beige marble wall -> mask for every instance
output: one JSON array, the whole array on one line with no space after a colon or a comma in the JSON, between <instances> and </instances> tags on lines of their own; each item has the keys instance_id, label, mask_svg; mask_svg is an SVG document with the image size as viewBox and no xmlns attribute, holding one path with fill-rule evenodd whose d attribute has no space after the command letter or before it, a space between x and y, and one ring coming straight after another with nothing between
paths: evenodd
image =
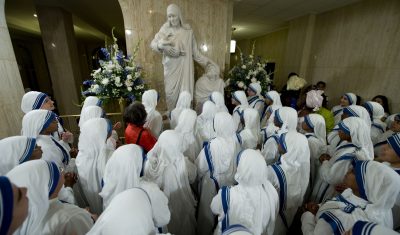
<instances>
[{"instance_id":1,"label":"beige marble wall","mask_svg":"<svg viewBox=\"0 0 400 235\"><path fill-rule=\"evenodd\" d=\"M79 108L75 105L81 103L78 94L82 80L78 54L72 20L72 15L60 8L41 6L37 5L36 8L45 52L53 88L54 96L57 101L58 108L61 115L68 114L75 114L79 113Z\"/></svg>"},{"instance_id":2,"label":"beige marble wall","mask_svg":"<svg viewBox=\"0 0 400 235\"><path fill-rule=\"evenodd\" d=\"M313 82L323 80L327 82L331 104L337 103L343 92L353 91L367 100L378 94L382 94L388 96L393 111L400 112L400 106L399 91L400 83L400 0L368 0L359 3L318 15L316 21L310 63L307 76Z\"/></svg>"},{"instance_id":3,"label":"beige marble wall","mask_svg":"<svg viewBox=\"0 0 400 235\"><path fill-rule=\"evenodd\" d=\"M194 32L198 46L205 44L208 46L208 51L202 53L206 56L210 58L218 64L223 72L228 61L229 55L229 48L232 18L232 12L233 6L231 0L177 0L173 1L169 0L165 1L153 0L119 0L123 15L125 28L133 31L132 35L126 35L126 44L128 53L132 52L137 42L141 40L140 47L137 59L143 66L147 74L147 82L161 93L161 97L165 97L163 79L163 68L161 62L161 55L151 50L150 44L155 35L166 21L166 9L169 4L174 3L180 7L184 18L191 26ZM166 108L163 98L159 107Z\"/></svg>"},{"instance_id":4,"label":"beige marble wall","mask_svg":"<svg viewBox=\"0 0 400 235\"><path fill-rule=\"evenodd\" d=\"M0 115L1 119L0 126L0 138L16 135L20 134L21 126L21 122L23 114L20 108L20 103L24 92L17 64L12 45L5 17L4 6L5 0L0 0L0 69L1 73L0 80L1 84L0 89Z\"/></svg>"},{"instance_id":5,"label":"beige marble wall","mask_svg":"<svg viewBox=\"0 0 400 235\"><path fill-rule=\"evenodd\" d=\"M288 29L283 29L263 36L248 40L242 40L237 42L238 46L243 53L247 55L251 53L253 42L255 42L255 55L260 56L270 62L275 62L274 85L279 88L283 85L286 80L287 75L284 70L284 59L287 41L288 35ZM231 54L231 65L237 64L240 59L238 49L235 54Z\"/></svg>"}]
</instances>

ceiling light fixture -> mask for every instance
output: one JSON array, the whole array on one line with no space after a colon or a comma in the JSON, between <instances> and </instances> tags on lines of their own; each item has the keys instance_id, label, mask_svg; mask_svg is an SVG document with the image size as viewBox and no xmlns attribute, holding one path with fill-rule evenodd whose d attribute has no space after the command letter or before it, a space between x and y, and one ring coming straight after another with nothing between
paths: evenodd
<instances>
[{"instance_id":1,"label":"ceiling light fixture","mask_svg":"<svg viewBox=\"0 0 400 235\"><path fill-rule=\"evenodd\" d=\"M232 39L230 42L230 53L235 53L236 47L236 40ZM232 29L232 37L233 39L233 34L236 29L234 26Z\"/></svg>"},{"instance_id":2,"label":"ceiling light fixture","mask_svg":"<svg viewBox=\"0 0 400 235\"><path fill-rule=\"evenodd\" d=\"M36 13L33 14L33 15L36 19L38 17Z\"/></svg>"}]
</instances>

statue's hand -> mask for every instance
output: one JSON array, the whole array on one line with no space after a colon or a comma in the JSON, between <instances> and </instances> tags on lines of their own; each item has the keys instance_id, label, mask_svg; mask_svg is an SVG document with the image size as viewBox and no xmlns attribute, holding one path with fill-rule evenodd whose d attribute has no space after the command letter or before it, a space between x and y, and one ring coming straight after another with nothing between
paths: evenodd
<instances>
[{"instance_id":1,"label":"statue's hand","mask_svg":"<svg viewBox=\"0 0 400 235\"><path fill-rule=\"evenodd\" d=\"M180 55L180 51L179 51L175 48L170 46L166 46L164 49L164 54L165 52L168 56L173 57L179 57Z\"/></svg>"}]
</instances>

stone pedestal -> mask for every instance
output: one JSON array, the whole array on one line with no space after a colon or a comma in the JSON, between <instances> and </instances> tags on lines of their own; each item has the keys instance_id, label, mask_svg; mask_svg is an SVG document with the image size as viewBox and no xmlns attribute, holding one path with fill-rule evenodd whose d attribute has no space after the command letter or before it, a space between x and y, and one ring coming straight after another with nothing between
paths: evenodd
<instances>
[{"instance_id":1,"label":"stone pedestal","mask_svg":"<svg viewBox=\"0 0 400 235\"><path fill-rule=\"evenodd\" d=\"M75 105L80 103L79 95L79 90L82 80L80 71L78 54L71 14L60 8L43 6L37 5L36 8L46 57L51 78L54 95L60 114L77 114L81 110Z\"/></svg>"},{"instance_id":2,"label":"stone pedestal","mask_svg":"<svg viewBox=\"0 0 400 235\"><path fill-rule=\"evenodd\" d=\"M186 23L190 24L195 36L198 46L202 54L219 64L222 74L229 63L229 48L231 36L232 13L233 5L231 0L179 0L173 1L145 0L119 0L123 15L125 29L130 31L131 34L126 33L126 43L128 54L132 53L136 45L140 40L140 45L137 58L144 68L147 75L146 82L153 88L160 92L161 101L157 109L166 110L163 76L163 67L161 63L162 55L155 52L150 48L150 43L163 24L167 21L166 10L169 4L174 3L179 6ZM201 45L206 45L208 50L203 52L201 49Z\"/></svg>"},{"instance_id":3,"label":"stone pedestal","mask_svg":"<svg viewBox=\"0 0 400 235\"><path fill-rule=\"evenodd\" d=\"M21 130L21 124L23 113L20 108L20 104L24 91L19 71L6 22L4 8L5 0L0 0L0 69L1 73L0 82L0 115L1 119L0 126L0 139L6 137L14 135L19 135Z\"/></svg>"}]
</instances>

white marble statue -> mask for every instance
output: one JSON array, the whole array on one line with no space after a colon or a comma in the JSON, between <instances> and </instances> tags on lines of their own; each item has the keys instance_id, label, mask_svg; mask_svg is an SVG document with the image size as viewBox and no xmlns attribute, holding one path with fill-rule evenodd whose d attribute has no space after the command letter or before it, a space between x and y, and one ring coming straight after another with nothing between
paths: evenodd
<instances>
[{"instance_id":1,"label":"white marble statue","mask_svg":"<svg viewBox=\"0 0 400 235\"><path fill-rule=\"evenodd\" d=\"M207 64L205 73L196 81L195 90L196 111L201 114L201 109L204 102L208 100L213 91L217 91L221 93L223 96L224 92L225 85L224 81L220 78L220 69L218 65L211 61Z\"/></svg>"},{"instance_id":2,"label":"white marble statue","mask_svg":"<svg viewBox=\"0 0 400 235\"><path fill-rule=\"evenodd\" d=\"M163 57L162 61L164 68L164 80L167 106L169 111L176 107L175 106L179 95L182 91L189 91L193 98L194 80L194 67L193 60L199 63L204 68L208 62L208 58L204 56L199 52L193 31L190 26L184 22L181 12L178 6L174 4L170 4L167 8L167 21L155 36L151 43L151 48L157 52L162 53Z\"/></svg>"}]
</instances>

